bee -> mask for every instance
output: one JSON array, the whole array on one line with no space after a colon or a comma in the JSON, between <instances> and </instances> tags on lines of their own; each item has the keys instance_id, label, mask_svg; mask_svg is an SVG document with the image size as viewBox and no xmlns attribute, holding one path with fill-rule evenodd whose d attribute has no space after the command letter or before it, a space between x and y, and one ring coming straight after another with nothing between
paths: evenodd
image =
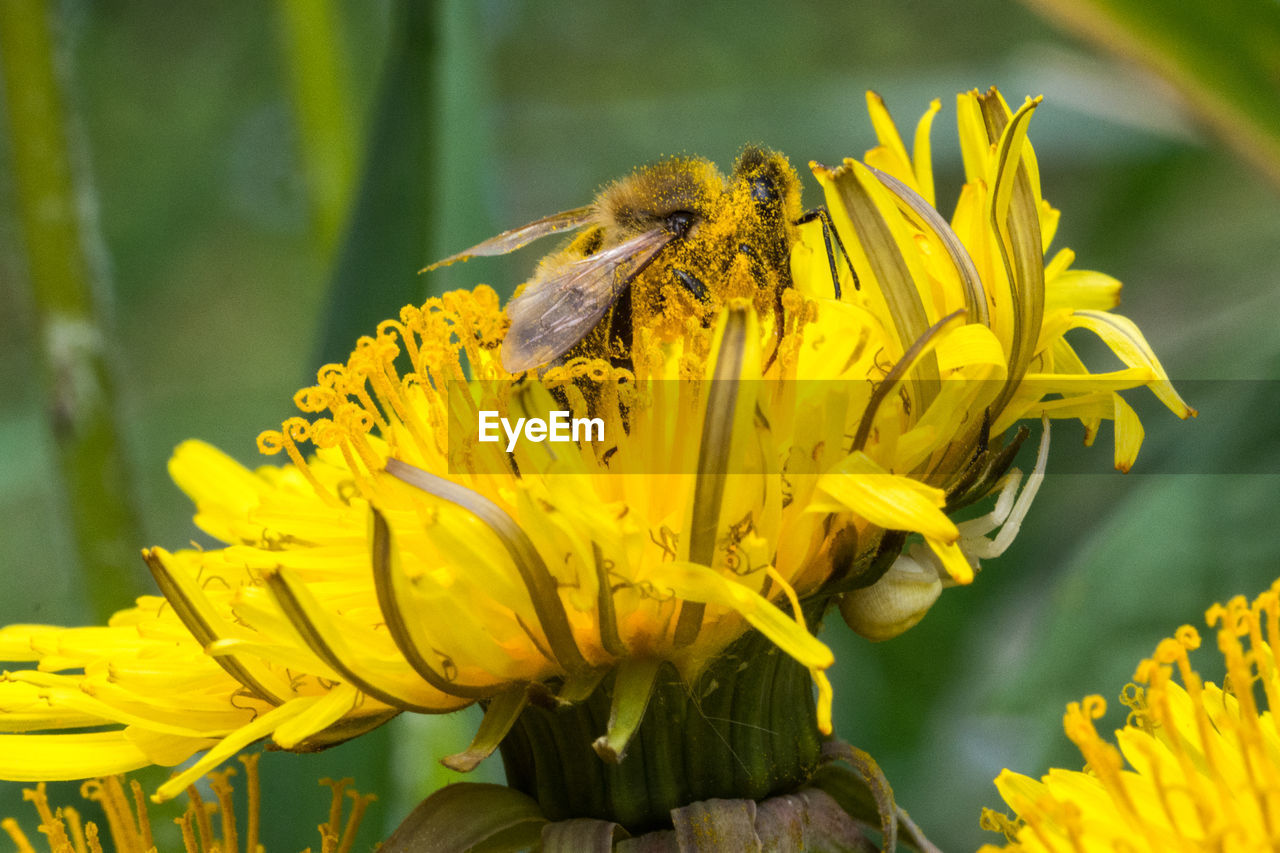
<instances>
[{"instance_id":1,"label":"bee","mask_svg":"<svg viewBox=\"0 0 1280 853\"><path fill-rule=\"evenodd\" d=\"M761 312L772 311L781 330L783 292L793 286L789 266L790 250L798 238L798 225L820 218L836 297L840 297L840 280L831 243L833 237L849 263L825 208L802 213L799 178L784 155L750 145L740 154L728 180L709 159L677 156L644 168L605 187L590 205L558 213L503 233L427 267L427 271L475 257L507 254L545 236L578 229L579 235L546 257L506 307L510 325L502 344L502 366L512 375L576 355L607 357L615 363L629 363L633 323L669 340L683 333L685 318L695 316L707 325L726 298L752 298ZM745 264L750 276L730 275L735 264ZM749 282L748 292L733 282Z\"/></svg>"}]
</instances>

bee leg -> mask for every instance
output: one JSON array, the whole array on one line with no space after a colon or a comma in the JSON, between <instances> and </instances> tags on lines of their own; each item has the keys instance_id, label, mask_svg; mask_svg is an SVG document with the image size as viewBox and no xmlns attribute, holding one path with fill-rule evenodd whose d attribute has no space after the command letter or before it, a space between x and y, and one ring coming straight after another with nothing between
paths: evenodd
<instances>
[{"instance_id":1,"label":"bee leg","mask_svg":"<svg viewBox=\"0 0 1280 853\"><path fill-rule=\"evenodd\" d=\"M630 287L625 287L611 309L607 352L617 346L617 354L610 354L610 360L614 367L632 369L631 351L633 343L632 308L632 292Z\"/></svg>"},{"instance_id":2,"label":"bee leg","mask_svg":"<svg viewBox=\"0 0 1280 853\"><path fill-rule=\"evenodd\" d=\"M696 277L685 271L677 268L672 268L671 272L677 280L694 298L703 303L707 302L709 298L709 294L706 285Z\"/></svg>"},{"instance_id":3,"label":"bee leg","mask_svg":"<svg viewBox=\"0 0 1280 853\"><path fill-rule=\"evenodd\" d=\"M773 286L775 294L775 313L778 318L780 339L782 328L782 295L785 290L793 286L788 270L780 267L777 271L778 280L775 287L774 282L770 282L763 262L754 246L747 243L741 243L738 248L739 253L747 256L750 261L751 273L759 288Z\"/></svg>"},{"instance_id":4,"label":"bee leg","mask_svg":"<svg viewBox=\"0 0 1280 853\"><path fill-rule=\"evenodd\" d=\"M841 299L841 291L832 242L833 237L851 273L855 290L860 290L860 282L841 239L833 224L829 211L822 205L802 215L792 224L801 225L817 219L821 221L825 247L832 277L835 299Z\"/></svg>"},{"instance_id":5,"label":"bee leg","mask_svg":"<svg viewBox=\"0 0 1280 853\"><path fill-rule=\"evenodd\" d=\"M780 279L774 289L775 338L777 343L764 368L767 371L776 358L785 332L785 315L783 303L783 292L793 285L786 269L779 269ZM758 287L765 287L771 284L765 271L765 267L755 247L747 243L741 243L738 248L739 252L749 257L752 274L756 281Z\"/></svg>"}]
</instances>

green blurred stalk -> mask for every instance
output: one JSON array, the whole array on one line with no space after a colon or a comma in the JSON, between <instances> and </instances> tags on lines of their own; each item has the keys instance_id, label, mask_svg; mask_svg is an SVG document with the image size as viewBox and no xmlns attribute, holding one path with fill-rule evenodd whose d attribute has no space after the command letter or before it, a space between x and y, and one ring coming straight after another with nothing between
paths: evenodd
<instances>
[{"instance_id":1,"label":"green blurred stalk","mask_svg":"<svg viewBox=\"0 0 1280 853\"><path fill-rule=\"evenodd\" d=\"M493 54L491 10L470 0L441 0L441 43L437 63L441 90L438 125L446 130L438 139L435 206L440 213L431 239L430 254L432 262L512 225L494 222L488 200L507 196L501 190L494 119L495 58ZM463 264L423 275L423 282L434 295L453 287L474 287L479 272Z\"/></svg>"},{"instance_id":2,"label":"green blurred stalk","mask_svg":"<svg viewBox=\"0 0 1280 853\"><path fill-rule=\"evenodd\" d=\"M3 75L11 165L36 321L47 408L88 601L96 617L103 620L117 609L130 603L141 582L139 547L143 544L133 491L118 429L107 331L96 296L105 296L105 281L94 282L80 212L88 187L77 187L68 130L67 114L60 91L56 49L50 27L50 5L42 0L3 0L0 4L0 71Z\"/></svg>"},{"instance_id":3,"label":"green blurred stalk","mask_svg":"<svg viewBox=\"0 0 1280 853\"><path fill-rule=\"evenodd\" d=\"M1272 0L1180 0L1170 3L1153 3L1148 0L1025 0L1028 4L1060 24L1122 56L1145 63L1180 89L1197 113L1233 148L1280 187L1280 4Z\"/></svg>"},{"instance_id":4,"label":"green blurred stalk","mask_svg":"<svg viewBox=\"0 0 1280 853\"><path fill-rule=\"evenodd\" d=\"M437 142L440 93L438 66L440 15L437 3L426 0L401 0L393 6L391 40L365 149L359 188L345 232L330 287L330 297L321 337L320 363L345 361L359 336L373 334L380 321L397 315L404 304L420 300L418 270L430 263L427 250L435 224L438 161Z\"/></svg>"},{"instance_id":5,"label":"green blurred stalk","mask_svg":"<svg viewBox=\"0 0 1280 853\"><path fill-rule=\"evenodd\" d=\"M279 29L287 63L303 164L318 241L326 255L331 255L341 234L352 184L355 156L354 128L355 120L337 10L333 0L278 0Z\"/></svg>"}]
</instances>

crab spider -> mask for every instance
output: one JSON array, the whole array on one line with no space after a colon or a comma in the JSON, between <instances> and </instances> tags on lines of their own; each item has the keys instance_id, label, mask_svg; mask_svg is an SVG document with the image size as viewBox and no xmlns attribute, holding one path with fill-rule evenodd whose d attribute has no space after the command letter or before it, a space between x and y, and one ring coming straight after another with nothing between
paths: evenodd
<instances>
[{"instance_id":1,"label":"crab spider","mask_svg":"<svg viewBox=\"0 0 1280 853\"><path fill-rule=\"evenodd\" d=\"M843 614L852 629L871 640L889 639L915 625L936 600L944 587L955 585L926 543L916 543L896 558L884 576L873 585L847 593L840 605ZM997 482L998 494L991 512L957 525L959 547L976 571L980 568L979 560L998 557L1008 549L1014 540L1044 478L1048 455L1050 430L1047 417L1042 417L1043 430L1034 469L1021 489L1023 475L1019 469L1011 469Z\"/></svg>"}]
</instances>

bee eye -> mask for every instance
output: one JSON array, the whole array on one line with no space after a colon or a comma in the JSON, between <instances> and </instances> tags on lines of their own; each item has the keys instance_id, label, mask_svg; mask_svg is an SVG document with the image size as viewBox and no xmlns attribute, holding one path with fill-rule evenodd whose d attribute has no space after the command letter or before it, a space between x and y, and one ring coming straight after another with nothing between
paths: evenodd
<instances>
[{"instance_id":1,"label":"bee eye","mask_svg":"<svg viewBox=\"0 0 1280 853\"><path fill-rule=\"evenodd\" d=\"M693 226L695 222L695 214L687 211L676 211L668 215L666 222L667 228L674 237L678 239L686 236Z\"/></svg>"},{"instance_id":2,"label":"bee eye","mask_svg":"<svg viewBox=\"0 0 1280 853\"><path fill-rule=\"evenodd\" d=\"M763 203L770 202L775 202L780 198L774 181L767 177L755 177L750 180L751 190L751 196L754 201Z\"/></svg>"}]
</instances>

